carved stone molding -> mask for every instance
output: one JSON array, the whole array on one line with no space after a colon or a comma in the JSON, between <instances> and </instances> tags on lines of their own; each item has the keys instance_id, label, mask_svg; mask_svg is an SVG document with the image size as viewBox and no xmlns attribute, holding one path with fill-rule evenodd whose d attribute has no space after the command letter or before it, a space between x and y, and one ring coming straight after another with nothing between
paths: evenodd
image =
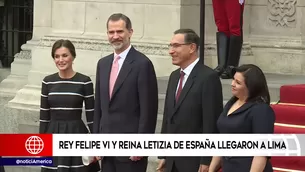
<instances>
[{"instance_id":1,"label":"carved stone molding","mask_svg":"<svg viewBox=\"0 0 305 172\"><path fill-rule=\"evenodd\" d=\"M217 54L217 48L216 44L206 44L205 46L205 50L204 52L206 56L214 55L215 57ZM249 43L244 43L242 48L241 55L244 56L252 56L253 54L252 48L251 47Z\"/></svg>"},{"instance_id":2,"label":"carved stone molding","mask_svg":"<svg viewBox=\"0 0 305 172\"><path fill-rule=\"evenodd\" d=\"M273 25L279 27L277 26L284 27L296 27L296 6L297 0L268 0L268 6L269 14L268 21Z\"/></svg>"},{"instance_id":3,"label":"carved stone molding","mask_svg":"<svg viewBox=\"0 0 305 172\"><path fill-rule=\"evenodd\" d=\"M74 44L75 48L80 49L97 51L108 52L112 52L113 48L109 45L108 41L100 39L79 38L74 38L52 37L47 36L43 38L42 38L38 44L38 46L45 47L51 47L56 40L61 39L68 39ZM132 44L135 48L143 53L147 54L155 55L159 55L163 56L164 55L168 55L168 48L167 44L148 43L136 42L132 42Z\"/></svg>"},{"instance_id":4,"label":"carved stone molding","mask_svg":"<svg viewBox=\"0 0 305 172\"><path fill-rule=\"evenodd\" d=\"M75 48L79 49L97 51L108 52L112 52L113 48L109 45L108 41L100 39L78 38L65 38L61 37L45 36L46 37L42 38L38 44L38 46L43 47L52 47L52 46L56 40L61 39L68 39L74 44ZM168 44L162 43L155 43L139 42L133 41L132 44L136 49L143 53L147 55L169 56L168 51ZM214 44L206 44L205 47L205 54L208 55L215 54L216 52L216 45ZM242 47L244 48L243 49L242 54L245 55L252 55L251 47L247 44Z\"/></svg>"},{"instance_id":5,"label":"carved stone molding","mask_svg":"<svg viewBox=\"0 0 305 172\"><path fill-rule=\"evenodd\" d=\"M16 56L14 56L15 58L24 59L31 59L31 51L29 50L23 50L18 53L14 55Z\"/></svg>"}]
</instances>

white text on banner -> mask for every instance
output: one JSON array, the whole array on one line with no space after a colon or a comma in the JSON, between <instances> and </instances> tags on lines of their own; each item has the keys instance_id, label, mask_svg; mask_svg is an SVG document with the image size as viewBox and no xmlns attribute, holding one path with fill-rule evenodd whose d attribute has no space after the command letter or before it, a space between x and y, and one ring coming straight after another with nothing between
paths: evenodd
<instances>
[{"instance_id":1,"label":"white text on banner","mask_svg":"<svg viewBox=\"0 0 305 172\"><path fill-rule=\"evenodd\" d=\"M53 156L302 156L302 149L300 145L305 145L300 143L300 138L305 138L305 135L285 134L53 134Z\"/></svg>"}]
</instances>

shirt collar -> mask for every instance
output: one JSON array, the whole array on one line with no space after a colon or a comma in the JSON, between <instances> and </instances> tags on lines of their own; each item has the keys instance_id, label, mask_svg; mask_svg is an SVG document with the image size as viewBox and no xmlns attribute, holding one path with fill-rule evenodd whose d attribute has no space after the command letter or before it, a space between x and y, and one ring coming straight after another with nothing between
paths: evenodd
<instances>
[{"instance_id":1,"label":"shirt collar","mask_svg":"<svg viewBox=\"0 0 305 172\"><path fill-rule=\"evenodd\" d=\"M120 54L116 54L114 51L114 57L119 56L120 56L120 58L124 60L126 57L128 53L131 48L131 45L129 45L129 47L121 53Z\"/></svg>"},{"instance_id":2,"label":"shirt collar","mask_svg":"<svg viewBox=\"0 0 305 172\"><path fill-rule=\"evenodd\" d=\"M198 58L187 67L183 70L181 68L181 72L182 70L185 74L185 75L189 76L192 70L199 60L199 58Z\"/></svg>"}]
</instances>

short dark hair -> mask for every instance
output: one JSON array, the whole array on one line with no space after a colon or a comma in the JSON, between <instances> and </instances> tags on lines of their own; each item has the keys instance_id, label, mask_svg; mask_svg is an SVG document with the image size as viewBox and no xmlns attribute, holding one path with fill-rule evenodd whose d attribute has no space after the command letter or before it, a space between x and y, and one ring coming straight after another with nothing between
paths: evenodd
<instances>
[{"instance_id":1,"label":"short dark hair","mask_svg":"<svg viewBox=\"0 0 305 172\"><path fill-rule=\"evenodd\" d=\"M257 66L253 64L244 64L234 69L234 73L237 72L239 72L243 74L245 80L245 84L248 90L248 97L247 101L250 102L261 102L265 103L270 104L270 96L267 83L266 78L262 70Z\"/></svg>"},{"instance_id":2,"label":"short dark hair","mask_svg":"<svg viewBox=\"0 0 305 172\"><path fill-rule=\"evenodd\" d=\"M185 43L191 43L189 44L193 43L197 45L196 46L197 50L200 44L200 38L194 30L190 29L179 29L174 32L175 36L177 34L184 34L184 39Z\"/></svg>"},{"instance_id":3,"label":"short dark hair","mask_svg":"<svg viewBox=\"0 0 305 172\"><path fill-rule=\"evenodd\" d=\"M108 30L108 25L109 21L117 21L122 20L126 23L125 24L127 30L131 30L132 28L132 24L130 18L125 15L121 13L115 13L111 15L108 19L106 25L106 26Z\"/></svg>"},{"instance_id":4,"label":"short dark hair","mask_svg":"<svg viewBox=\"0 0 305 172\"><path fill-rule=\"evenodd\" d=\"M55 51L59 48L64 47L68 49L73 57L75 58L76 57L76 53L75 48L73 44L70 40L66 40L60 39L61 40L57 40L53 45L51 54L53 59L54 59L55 53Z\"/></svg>"}]
</instances>

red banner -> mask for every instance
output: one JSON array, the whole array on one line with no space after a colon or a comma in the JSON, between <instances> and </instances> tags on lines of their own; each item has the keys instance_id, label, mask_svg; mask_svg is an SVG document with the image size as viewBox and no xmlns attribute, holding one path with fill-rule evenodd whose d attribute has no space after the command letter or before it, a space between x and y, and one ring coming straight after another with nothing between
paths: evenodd
<instances>
[{"instance_id":1,"label":"red banner","mask_svg":"<svg viewBox=\"0 0 305 172\"><path fill-rule=\"evenodd\" d=\"M0 134L0 156L52 156L52 134Z\"/></svg>"}]
</instances>

